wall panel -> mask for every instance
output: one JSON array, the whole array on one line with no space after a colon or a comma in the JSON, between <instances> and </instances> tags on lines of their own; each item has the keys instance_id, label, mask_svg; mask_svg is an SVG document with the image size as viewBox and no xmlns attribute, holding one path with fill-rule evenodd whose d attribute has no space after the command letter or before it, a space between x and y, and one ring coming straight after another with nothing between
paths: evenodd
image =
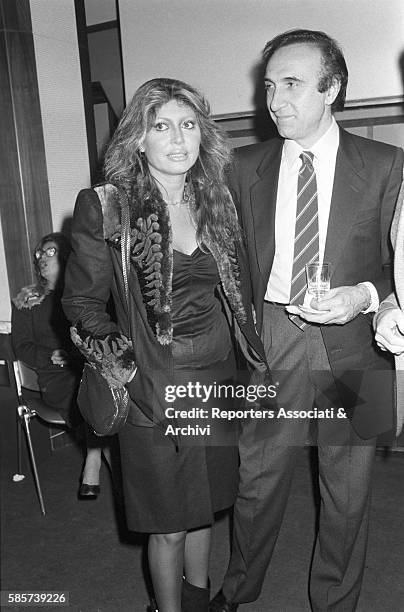
<instances>
[{"instance_id":1,"label":"wall panel","mask_svg":"<svg viewBox=\"0 0 404 612\"><path fill-rule=\"evenodd\" d=\"M33 248L40 236L50 231L52 225L42 126L42 122L37 83L37 77L31 26L30 9L28 0L0 0L1 29L0 27L0 115L2 119L1 141L2 165L0 184L1 218L8 286L2 290L2 311L9 311L9 295L14 295L21 286L32 281L33 275L31 256ZM0 275L4 277L4 267Z\"/></svg>"},{"instance_id":2,"label":"wall panel","mask_svg":"<svg viewBox=\"0 0 404 612\"><path fill-rule=\"evenodd\" d=\"M119 0L124 70L126 87L126 99L130 98L138 86L147 79L158 76L177 77L199 86L210 100L214 114L250 111L255 108L256 94L255 88L256 76L255 67L260 58L263 46L268 39L285 30L300 27L324 30L340 42L345 52L350 73L348 99L359 99L402 95L402 77L400 65L404 50L403 26L404 22L404 2L400 0L146 0Z\"/></svg>"},{"instance_id":3,"label":"wall panel","mask_svg":"<svg viewBox=\"0 0 404 612\"><path fill-rule=\"evenodd\" d=\"M40 100L42 115L50 196L53 224L55 231L68 227L72 214L76 195L79 190L90 185L90 178L83 99L74 5L74 0L30 0Z\"/></svg>"}]
</instances>

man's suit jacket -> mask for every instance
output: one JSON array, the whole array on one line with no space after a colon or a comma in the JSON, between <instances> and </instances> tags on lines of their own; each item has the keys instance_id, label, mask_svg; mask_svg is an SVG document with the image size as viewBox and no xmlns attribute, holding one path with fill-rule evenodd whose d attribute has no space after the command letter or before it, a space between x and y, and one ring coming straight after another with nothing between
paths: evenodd
<instances>
[{"instance_id":1,"label":"man's suit jacket","mask_svg":"<svg viewBox=\"0 0 404 612\"><path fill-rule=\"evenodd\" d=\"M403 153L401 149L382 143L359 137L340 129L340 142L337 156L324 259L332 264L331 287L354 285L362 281L371 281L375 286L381 300L391 291L391 250L389 232L402 175ZM259 332L262 326L264 297L275 253L275 213L278 181L283 139L274 139L267 142L238 149L230 183L245 234L250 262L253 295ZM367 438L393 427L392 410L378 410L372 401L372 418L369 420L369 406L365 399L358 408L356 399L359 392L363 395L363 371L391 369L391 362L379 352L373 340L372 315L360 315L345 325L323 325L321 329L334 377L339 383L345 407L348 411L356 406L352 419L359 434ZM391 378L391 374L379 378L378 390ZM392 388L385 394L387 398L392 394Z\"/></svg>"}]
</instances>

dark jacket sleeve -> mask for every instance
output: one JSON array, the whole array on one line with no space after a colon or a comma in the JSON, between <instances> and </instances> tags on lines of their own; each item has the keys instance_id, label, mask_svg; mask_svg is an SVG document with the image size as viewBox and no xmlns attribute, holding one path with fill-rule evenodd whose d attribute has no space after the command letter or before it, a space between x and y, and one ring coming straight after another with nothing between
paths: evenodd
<instances>
[{"instance_id":1,"label":"dark jacket sleeve","mask_svg":"<svg viewBox=\"0 0 404 612\"><path fill-rule=\"evenodd\" d=\"M97 193L91 189L80 191L76 203L72 227L72 251L67 266L65 280L65 289L62 302L66 315L73 324L72 331L72 340L83 354L113 386L122 386L129 380L135 369L134 355L130 341L123 335L106 310L114 278L114 273L109 247L104 238L102 209Z\"/></svg>"},{"instance_id":2,"label":"dark jacket sleeve","mask_svg":"<svg viewBox=\"0 0 404 612\"><path fill-rule=\"evenodd\" d=\"M391 291L392 275L392 256L390 236L390 232L392 220L402 180L403 172L403 151L397 147L392 163L391 168L386 181L386 186L383 192L381 204L381 221L382 235L381 254L384 271L384 275L380 282L374 282L381 302Z\"/></svg>"},{"instance_id":3,"label":"dark jacket sleeve","mask_svg":"<svg viewBox=\"0 0 404 612\"><path fill-rule=\"evenodd\" d=\"M51 357L53 351L49 347L43 346L37 342L34 332L33 319L32 313L30 309L17 309L13 303L12 308L12 318L11 322L12 334L12 344L14 353L17 358L32 367L40 369L47 368L52 366Z\"/></svg>"}]
</instances>

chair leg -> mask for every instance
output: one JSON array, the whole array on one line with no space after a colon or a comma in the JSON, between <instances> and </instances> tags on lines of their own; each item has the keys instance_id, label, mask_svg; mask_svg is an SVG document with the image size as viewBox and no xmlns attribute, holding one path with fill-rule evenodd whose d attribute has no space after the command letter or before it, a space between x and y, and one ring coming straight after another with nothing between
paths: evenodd
<instances>
[{"instance_id":1,"label":"chair leg","mask_svg":"<svg viewBox=\"0 0 404 612\"><path fill-rule=\"evenodd\" d=\"M28 446L32 465L33 472L40 504L41 510L43 515L47 514L46 513L38 474L36 463L31 437L29 424L31 416L28 410L24 410L23 417Z\"/></svg>"},{"instance_id":2,"label":"chair leg","mask_svg":"<svg viewBox=\"0 0 404 612\"><path fill-rule=\"evenodd\" d=\"M22 476L22 455L21 440L21 436L22 422L20 418L20 416L17 412L17 420L16 424L17 430L17 442L18 464L18 470L17 474Z\"/></svg>"}]
</instances>

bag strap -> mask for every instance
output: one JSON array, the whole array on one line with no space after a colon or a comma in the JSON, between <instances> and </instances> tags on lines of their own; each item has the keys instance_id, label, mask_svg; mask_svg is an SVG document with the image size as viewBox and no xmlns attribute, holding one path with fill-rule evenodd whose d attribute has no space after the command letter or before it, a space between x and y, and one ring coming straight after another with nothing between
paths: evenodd
<instances>
[{"instance_id":1,"label":"bag strap","mask_svg":"<svg viewBox=\"0 0 404 612\"><path fill-rule=\"evenodd\" d=\"M130 229L129 206L127 197L125 193L121 193L121 255L124 287L127 307L129 312L129 298L128 277L128 273L130 254Z\"/></svg>"},{"instance_id":2,"label":"bag strap","mask_svg":"<svg viewBox=\"0 0 404 612\"><path fill-rule=\"evenodd\" d=\"M123 280L126 302L128 321L128 327L132 340L133 338L132 331L131 308L131 302L129 298L128 276L128 272L130 264L130 218L128 198L126 194L123 190L120 190L121 214L121 258L122 264Z\"/></svg>"}]
</instances>

